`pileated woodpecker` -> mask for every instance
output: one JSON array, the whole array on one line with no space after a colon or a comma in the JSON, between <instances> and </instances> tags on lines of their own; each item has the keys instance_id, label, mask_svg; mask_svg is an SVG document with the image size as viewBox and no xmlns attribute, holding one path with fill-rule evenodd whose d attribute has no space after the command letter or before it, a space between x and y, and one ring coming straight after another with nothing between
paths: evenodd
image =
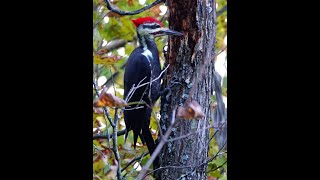
<instances>
[{"instance_id":1,"label":"pileated woodpecker","mask_svg":"<svg viewBox=\"0 0 320 180\"><path fill-rule=\"evenodd\" d=\"M126 139L129 131L133 129L134 141L134 150L136 147L136 143L139 136L143 144L147 145L150 155L151 156L155 149L156 145L153 139L149 128L152 109L150 108L160 96L160 77L157 81L152 81L160 75L161 70L158 51L154 38L155 37L166 35L174 35L179 36L183 35L182 33L165 28L161 22L151 17L146 17L133 20L132 21L135 25L140 46L133 50L127 61L124 77L124 98L130 97L129 102L140 102L142 101L147 104L134 105L129 109L124 111L124 118L127 130L126 132L125 139ZM135 85L142 84L152 82L135 90L133 94L128 91Z\"/></svg>"}]
</instances>

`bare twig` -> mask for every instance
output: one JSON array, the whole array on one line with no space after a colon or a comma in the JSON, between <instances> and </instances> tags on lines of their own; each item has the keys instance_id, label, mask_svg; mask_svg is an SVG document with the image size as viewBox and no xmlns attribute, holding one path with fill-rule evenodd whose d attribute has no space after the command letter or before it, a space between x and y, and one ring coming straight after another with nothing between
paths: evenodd
<instances>
[{"instance_id":1,"label":"bare twig","mask_svg":"<svg viewBox=\"0 0 320 180\"><path fill-rule=\"evenodd\" d=\"M106 16L112 11L108 11L97 23L93 26L93 30L101 21L102 20L106 17L104 16Z\"/></svg>"},{"instance_id":2,"label":"bare twig","mask_svg":"<svg viewBox=\"0 0 320 180\"><path fill-rule=\"evenodd\" d=\"M206 164L211 161L218 156L221 150L223 149L227 142L226 141L223 145L218 151L215 156L212 157L207 160L206 163L202 163L205 164ZM201 163L201 165L202 165L202 164Z\"/></svg>"},{"instance_id":3,"label":"bare twig","mask_svg":"<svg viewBox=\"0 0 320 180\"><path fill-rule=\"evenodd\" d=\"M224 154L227 154L227 151L225 151L223 152L217 153L217 156L220 156Z\"/></svg>"},{"instance_id":4,"label":"bare twig","mask_svg":"<svg viewBox=\"0 0 320 180\"><path fill-rule=\"evenodd\" d=\"M130 102L129 101L133 95L136 90L137 88L138 90L137 86L136 88L134 83L128 94L125 100L126 102ZM138 84L139 86L141 82L142 84L142 80L143 82L146 78L145 76Z\"/></svg>"},{"instance_id":5,"label":"bare twig","mask_svg":"<svg viewBox=\"0 0 320 180\"><path fill-rule=\"evenodd\" d=\"M144 106L138 106L140 107L127 108L123 110L129 111L130 110L134 110L144 108Z\"/></svg>"},{"instance_id":6,"label":"bare twig","mask_svg":"<svg viewBox=\"0 0 320 180\"><path fill-rule=\"evenodd\" d=\"M135 167L137 168L132 169L130 173L129 174L125 174L124 177L127 175L131 175L134 171L135 170L140 166ZM143 159L142 157L144 157L144 154L145 153L143 153L141 158L140 159L138 164L140 165ZM148 153L145 154L146 156Z\"/></svg>"},{"instance_id":7,"label":"bare twig","mask_svg":"<svg viewBox=\"0 0 320 180\"><path fill-rule=\"evenodd\" d=\"M218 11L217 10L217 14L216 12L217 17L221 15L222 15L223 12L227 11L227 5L226 5L223 7Z\"/></svg>"},{"instance_id":8,"label":"bare twig","mask_svg":"<svg viewBox=\"0 0 320 180\"><path fill-rule=\"evenodd\" d=\"M108 137L107 133L106 135L102 134L96 134L93 136L93 140L98 139L108 139ZM125 134L126 130L127 129L123 129L123 130L117 132L117 136L120 136ZM109 138L113 138L113 134L111 134L110 136L109 134Z\"/></svg>"},{"instance_id":9,"label":"bare twig","mask_svg":"<svg viewBox=\"0 0 320 180\"><path fill-rule=\"evenodd\" d=\"M115 112L114 122L115 126L113 128L113 147L112 149L115 155L115 157L117 161L117 176L118 180L122 180L121 171L121 161L118 149L117 135L118 127L118 115L117 111L118 111L116 107Z\"/></svg>"},{"instance_id":10,"label":"bare twig","mask_svg":"<svg viewBox=\"0 0 320 180\"><path fill-rule=\"evenodd\" d=\"M156 81L161 78L162 74L169 68L169 63L162 71L157 78L156 78L151 81L141 84L146 78L145 76L137 85L136 87L134 83L130 90L126 98L125 99L126 102L129 102L131 98L137 89L146 85L151 84L155 81ZM139 104L141 104L143 96L142 96L139 102L141 102L135 106L137 107L131 108L126 108L123 110L128 110L137 109ZM149 105L145 102L146 103L143 103L151 108L150 105Z\"/></svg>"},{"instance_id":11,"label":"bare twig","mask_svg":"<svg viewBox=\"0 0 320 180\"><path fill-rule=\"evenodd\" d=\"M162 69L162 71L158 77L152 80L151 83L152 83L157 80L161 78L162 74L169 68L170 64L169 63L163 71ZM136 87L136 88L140 88L141 87L149 84L150 82L149 82L142 84Z\"/></svg>"},{"instance_id":12,"label":"bare twig","mask_svg":"<svg viewBox=\"0 0 320 180\"><path fill-rule=\"evenodd\" d=\"M215 136L220 130L223 126L224 126L225 122L220 125L220 126L214 133L210 139L209 142L214 138L212 137L216 137Z\"/></svg>"},{"instance_id":13,"label":"bare twig","mask_svg":"<svg viewBox=\"0 0 320 180\"><path fill-rule=\"evenodd\" d=\"M223 164L215 168L208 171L207 172L207 173L213 171L214 171L220 168L225 164L228 162L226 160Z\"/></svg>"},{"instance_id":14,"label":"bare twig","mask_svg":"<svg viewBox=\"0 0 320 180\"><path fill-rule=\"evenodd\" d=\"M135 11L131 11L133 12L119 10L113 7L112 6L109 0L105 0L105 2L107 6L107 8L111 11L120 15L133 15L138 14L153 7L158 4L164 2L164 0L157 0L152 3L151 4L140 9Z\"/></svg>"},{"instance_id":15,"label":"bare twig","mask_svg":"<svg viewBox=\"0 0 320 180\"><path fill-rule=\"evenodd\" d=\"M150 153L148 152L146 153L142 153L142 155L138 157L135 158L128 163L121 171L121 172L125 170L127 168L133 163L136 161L141 159L148 154Z\"/></svg>"}]
</instances>

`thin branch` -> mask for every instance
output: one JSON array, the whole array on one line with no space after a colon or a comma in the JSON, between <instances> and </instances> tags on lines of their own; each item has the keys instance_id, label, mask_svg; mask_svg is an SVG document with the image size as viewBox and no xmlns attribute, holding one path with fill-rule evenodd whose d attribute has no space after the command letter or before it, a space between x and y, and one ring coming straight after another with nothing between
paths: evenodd
<instances>
[{"instance_id":1,"label":"thin branch","mask_svg":"<svg viewBox=\"0 0 320 180\"><path fill-rule=\"evenodd\" d=\"M130 102L129 101L133 95L137 88L136 89L135 85L134 83L128 94L125 100L126 102ZM142 81L146 79L146 77L144 77L138 84L138 86L141 82L142 84Z\"/></svg>"},{"instance_id":2,"label":"thin branch","mask_svg":"<svg viewBox=\"0 0 320 180\"><path fill-rule=\"evenodd\" d=\"M112 84L113 84L114 94L116 97L116 90L115 85L114 78L115 77L111 76ZM111 65L110 67L110 72L112 75Z\"/></svg>"},{"instance_id":3,"label":"thin branch","mask_svg":"<svg viewBox=\"0 0 320 180\"><path fill-rule=\"evenodd\" d=\"M117 134L116 136L118 129L118 115L117 111L119 110L115 109L115 113L114 122L115 126L113 128L113 147L112 149L115 155L115 156L117 163L117 176L118 180L122 180L121 171L121 161L118 149L118 145Z\"/></svg>"},{"instance_id":4,"label":"thin branch","mask_svg":"<svg viewBox=\"0 0 320 180\"><path fill-rule=\"evenodd\" d=\"M220 155L221 155L220 152L226 144L226 141L224 144L218 151L214 156L208 159L204 162L197 166L198 169L200 166L206 165L210 162L215 158Z\"/></svg>"},{"instance_id":5,"label":"thin branch","mask_svg":"<svg viewBox=\"0 0 320 180\"><path fill-rule=\"evenodd\" d=\"M221 152L217 154L216 155L216 156L220 156L224 154L227 154L227 151L223 151L225 152Z\"/></svg>"},{"instance_id":6,"label":"thin branch","mask_svg":"<svg viewBox=\"0 0 320 180\"><path fill-rule=\"evenodd\" d=\"M170 64L168 64L164 70L163 69L159 76L151 81L152 84L155 80L156 81L161 78L163 73L169 68ZM151 82L147 82L147 83L142 84L136 87L137 88L139 88L146 85L150 83Z\"/></svg>"},{"instance_id":7,"label":"thin branch","mask_svg":"<svg viewBox=\"0 0 320 180\"><path fill-rule=\"evenodd\" d=\"M212 137L216 137L214 136L219 132L222 127L223 125L224 127L225 122L220 125L220 126L214 133L210 139L209 142L214 138Z\"/></svg>"},{"instance_id":8,"label":"thin branch","mask_svg":"<svg viewBox=\"0 0 320 180\"><path fill-rule=\"evenodd\" d=\"M157 78L153 79L151 82L147 82L143 84L141 84L146 78L145 76L137 85L136 87L135 84L133 84L126 98L125 99L126 102L129 102L131 98L137 89L146 85L151 84L155 81L162 77L162 75L169 67L169 66L168 64L164 70L162 70L162 71ZM131 110L133 109L132 108L126 108L123 110ZM139 104L137 104L136 107L133 108L134 109L137 109ZM141 103L141 101L143 97L144 96L142 96L139 102ZM147 105L149 104L145 103L146 106L149 106Z\"/></svg>"},{"instance_id":9,"label":"thin branch","mask_svg":"<svg viewBox=\"0 0 320 180\"><path fill-rule=\"evenodd\" d=\"M102 20L106 17L104 16L106 16L112 11L108 11L97 23L93 26L93 30L101 21Z\"/></svg>"},{"instance_id":10,"label":"thin branch","mask_svg":"<svg viewBox=\"0 0 320 180\"><path fill-rule=\"evenodd\" d=\"M218 18L221 14L222 15L223 12L227 11L227 5L226 5L223 7L218 11L217 12L216 14Z\"/></svg>"},{"instance_id":11,"label":"thin branch","mask_svg":"<svg viewBox=\"0 0 320 180\"><path fill-rule=\"evenodd\" d=\"M121 171L121 172L125 170L127 168L133 163L138 160L139 160L145 156L149 154L149 152L145 153L142 153L142 155L138 157L135 158L128 163Z\"/></svg>"},{"instance_id":12,"label":"thin branch","mask_svg":"<svg viewBox=\"0 0 320 180\"><path fill-rule=\"evenodd\" d=\"M135 167L137 168L132 169L130 173L129 174L125 174L124 177L127 175L131 176L130 175L140 166ZM138 165L140 165L143 159L144 158L140 158L139 163L138 161ZM147 152L146 154L148 154Z\"/></svg>"},{"instance_id":13,"label":"thin branch","mask_svg":"<svg viewBox=\"0 0 320 180\"><path fill-rule=\"evenodd\" d=\"M128 110L134 110L144 108L144 106L138 106L140 107L127 108L122 110L130 111Z\"/></svg>"},{"instance_id":14,"label":"thin branch","mask_svg":"<svg viewBox=\"0 0 320 180\"><path fill-rule=\"evenodd\" d=\"M214 171L220 168L225 164L228 162L226 161L221 165L219 166L214 169L212 169L206 172L208 173L212 171Z\"/></svg>"},{"instance_id":15,"label":"thin branch","mask_svg":"<svg viewBox=\"0 0 320 180\"><path fill-rule=\"evenodd\" d=\"M93 135L93 140L98 139L108 139L108 136L108 135L100 134L97 134ZM117 136L121 136L125 134L126 130L127 129L123 129L123 130L117 132ZM109 138L113 138L113 134L112 134L110 135L109 136Z\"/></svg>"},{"instance_id":16,"label":"thin branch","mask_svg":"<svg viewBox=\"0 0 320 180\"><path fill-rule=\"evenodd\" d=\"M138 14L151 8L160 3L164 2L164 0L157 0L152 3L151 4L140 9L135 11L129 12L131 11L125 11L119 10L113 7L112 6L109 0L105 0L105 2L107 6L107 8L111 11L120 15L133 15Z\"/></svg>"},{"instance_id":17,"label":"thin branch","mask_svg":"<svg viewBox=\"0 0 320 180\"><path fill-rule=\"evenodd\" d=\"M211 161L218 156L219 156L220 151L223 149L227 142L226 141L223 145L218 151L215 156L212 157L207 160L206 163L210 162Z\"/></svg>"}]
</instances>

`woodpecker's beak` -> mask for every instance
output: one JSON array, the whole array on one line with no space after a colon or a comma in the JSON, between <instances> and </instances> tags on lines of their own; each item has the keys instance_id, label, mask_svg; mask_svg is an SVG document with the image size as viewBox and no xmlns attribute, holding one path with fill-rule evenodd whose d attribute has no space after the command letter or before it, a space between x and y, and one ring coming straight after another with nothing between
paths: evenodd
<instances>
[{"instance_id":1,"label":"woodpecker's beak","mask_svg":"<svg viewBox=\"0 0 320 180\"><path fill-rule=\"evenodd\" d=\"M184 35L183 34L179 32L166 28L163 28L153 34L155 37L167 35L180 36Z\"/></svg>"}]
</instances>

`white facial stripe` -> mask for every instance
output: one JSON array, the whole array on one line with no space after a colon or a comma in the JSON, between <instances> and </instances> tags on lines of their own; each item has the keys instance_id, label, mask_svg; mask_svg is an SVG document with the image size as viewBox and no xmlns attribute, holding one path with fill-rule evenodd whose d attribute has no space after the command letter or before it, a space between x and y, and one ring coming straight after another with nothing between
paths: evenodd
<instances>
[{"instance_id":1,"label":"white facial stripe","mask_svg":"<svg viewBox=\"0 0 320 180\"><path fill-rule=\"evenodd\" d=\"M144 35L153 33L162 29L163 29L162 27L158 28L154 28L156 29L150 27L149 29L148 26L154 26L159 24L155 23L147 23L145 24L144 24L138 27L138 30L139 34Z\"/></svg>"},{"instance_id":2,"label":"white facial stripe","mask_svg":"<svg viewBox=\"0 0 320 180\"><path fill-rule=\"evenodd\" d=\"M157 23L146 23L142 24L145 28L148 27L152 28L152 26L158 26L156 25L161 26Z\"/></svg>"}]
</instances>

